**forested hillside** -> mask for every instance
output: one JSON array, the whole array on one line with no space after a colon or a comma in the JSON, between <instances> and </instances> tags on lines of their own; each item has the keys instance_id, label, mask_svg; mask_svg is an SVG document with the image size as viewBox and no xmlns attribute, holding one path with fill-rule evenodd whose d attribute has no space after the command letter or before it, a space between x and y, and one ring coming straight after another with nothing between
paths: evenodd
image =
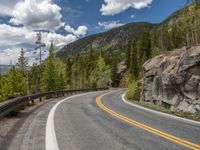
<instances>
[{"instance_id":1,"label":"forested hillside","mask_svg":"<svg viewBox=\"0 0 200 150\"><path fill-rule=\"evenodd\" d=\"M60 50L57 55L62 58L65 59L65 58L78 53L81 52L87 52L91 47L97 51L102 50L108 53L114 52L117 51L121 51L127 46L129 41L133 39L137 38L142 30L149 30L157 26L156 24L153 24L145 22L141 22L137 23L132 23L116 28L110 30L106 32L93 35L86 37L68 45L67 45Z\"/></svg>"},{"instance_id":2,"label":"forested hillside","mask_svg":"<svg viewBox=\"0 0 200 150\"><path fill-rule=\"evenodd\" d=\"M103 85L105 86L111 84L118 87L120 82L127 82L123 84L130 87L136 91L130 93L136 93L135 97L132 95L129 97L134 97L134 99L139 99L139 86L138 81L142 76L142 64L150 58L157 55L165 52L170 51L176 48L180 48L184 46L189 47L189 46L198 45L200 37L200 9L198 4L190 4L170 16L160 24L138 23L129 24L109 31L108 32L90 36L77 41L64 47L57 55L64 60L68 58L71 62L73 67L72 71L78 71L76 78L76 81L80 81L81 85L78 86L83 86L83 83L86 83L85 86L92 85L98 86ZM99 61L98 57L102 57L103 66L108 66L101 70L102 74L99 79L96 74L98 69ZM119 69L118 64L125 60L126 62L126 71L122 74L118 71ZM87 66L89 69L82 68L82 66ZM91 83L90 79L95 79L92 84ZM104 78L104 82L99 80ZM96 56L89 57L92 54Z\"/></svg>"},{"instance_id":3,"label":"forested hillside","mask_svg":"<svg viewBox=\"0 0 200 150\"><path fill-rule=\"evenodd\" d=\"M200 20L198 19L199 15L199 6L190 5L181 9L174 13L162 22L159 24L154 24L142 22L140 23L132 23L116 28L110 30L104 33L95 34L85 38L79 40L64 47L59 51L57 55L62 58L65 59L65 58L80 52L87 52L91 47L97 50L97 51L102 50L108 53L112 53L114 51L121 51L126 50L131 41L133 41L145 30L150 32L151 38L151 43L153 46L151 51L157 52L158 51L166 51L170 50L174 48L181 47L187 45L193 45L198 42L199 37L199 28Z\"/></svg>"},{"instance_id":4,"label":"forested hillside","mask_svg":"<svg viewBox=\"0 0 200 150\"><path fill-rule=\"evenodd\" d=\"M124 86L129 86L130 91L127 95L132 98L139 99L139 81L142 76L142 66L145 61L154 56L180 47L187 46L198 45L200 37L200 9L198 5L193 4L186 7L173 14L160 24L140 23L134 23L110 30L107 32L94 35L84 38L66 46L56 54L53 42L50 48L48 57L41 65L35 64L31 67L27 67L27 59L24 55L23 50L16 66L13 66L11 70L5 75L0 75L0 100L4 100L13 97L43 91L48 91L62 89L72 89L98 87L113 86L113 87ZM122 68L119 64L121 62L125 62Z\"/></svg>"}]
</instances>

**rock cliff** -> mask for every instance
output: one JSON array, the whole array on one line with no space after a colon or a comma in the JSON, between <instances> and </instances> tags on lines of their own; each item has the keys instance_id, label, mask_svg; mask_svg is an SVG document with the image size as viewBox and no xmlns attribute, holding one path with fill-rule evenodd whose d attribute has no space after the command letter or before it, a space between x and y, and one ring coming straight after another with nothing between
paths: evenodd
<instances>
[{"instance_id":1,"label":"rock cliff","mask_svg":"<svg viewBox=\"0 0 200 150\"><path fill-rule=\"evenodd\" d=\"M149 102L175 110L181 110L185 112L189 112L193 113L200 112L200 46L196 46L198 47L184 48L175 50L155 57L148 61L143 65L144 73L144 77L141 82L142 83L141 96L141 101Z\"/></svg>"}]
</instances>

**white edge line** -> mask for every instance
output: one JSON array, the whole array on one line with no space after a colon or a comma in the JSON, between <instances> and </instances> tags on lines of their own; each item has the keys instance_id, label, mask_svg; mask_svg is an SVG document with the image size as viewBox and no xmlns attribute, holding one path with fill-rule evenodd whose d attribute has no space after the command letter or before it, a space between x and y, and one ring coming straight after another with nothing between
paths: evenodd
<instances>
[{"instance_id":1,"label":"white edge line","mask_svg":"<svg viewBox=\"0 0 200 150\"><path fill-rule=\"evenodd\" d=\"M49 113L47 120L46 127L46 137L45 135L46 139L45 138L46 142L45 140L46 147L46 150L59 150L59 149L56 136L54 124L54 115L56 110L59 105L65 101L75 97L77 97L85 95L91 93L90 91L89 93L87 93L71 96L64 99L56 103L53 107Z\"/></svg>"},{"instance_id":2,"label":"white edge line","mask_svg":"<svg viewBox=\"0 0 200 150\"><path fill-rule=\"evenodd\" d=\"M122 96L122 99L124 103L126 103L130 105L146 111L151 112L155 114L156 114L170 118L171 118L185 122L200 126L200 122L184 118L183 118L176 116L175 116L161 112L149 109L138 105L131 102L127 101L125 97L125 92Z\"/></svg>"}]
</instances>

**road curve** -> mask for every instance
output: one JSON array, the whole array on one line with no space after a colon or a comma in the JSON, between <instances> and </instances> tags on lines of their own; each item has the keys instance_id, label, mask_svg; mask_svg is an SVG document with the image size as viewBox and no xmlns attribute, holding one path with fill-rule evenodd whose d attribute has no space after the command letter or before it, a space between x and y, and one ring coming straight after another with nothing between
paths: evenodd
<instances>
[{"instance_id":1,"label":"road curve","mask_svg":"<svg viewBox=\"0 0 200 150\"><path fill-rule=\"evenodd\" d=\"M195 125L171 118L164 117L158 114L151 113L129 105L123 102L121 97L125 90L121 90L119 91L113 91L106 95L99 97L101 95L106 92L92 92L85 95L74 97L64 101L57 106L54 116L54 125L57 143L59 150L95 150L126 150L130 149L139 150L147 149L152 150L174 150L195 149L199 149L200 141L200 126ZM186 145L176 142L144 129L139 126L129 123L107 111L100 106L103 105L108 109L133 121L140 123L139 125L143 125L162 132L174 137L183 140L180 142L186 141L186 144L195 147L190 147Z\"/></svg>"}]
</instances>

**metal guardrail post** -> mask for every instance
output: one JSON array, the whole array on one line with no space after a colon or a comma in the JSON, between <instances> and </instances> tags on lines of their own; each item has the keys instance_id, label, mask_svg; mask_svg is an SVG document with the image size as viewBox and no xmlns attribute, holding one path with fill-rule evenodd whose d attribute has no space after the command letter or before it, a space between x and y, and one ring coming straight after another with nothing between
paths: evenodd
<instances>
[{"instance_id":1,"label":"metal guardrail post","mask_svg":"<svg viewBox=\"0 0 200 150\"><path fill-rule=\"evenodd\" d=\"M33 99L32 102L33 106L35 103Z\"/></svg>"},{"instance_id":2,"label":"metal guardrail post","mask_svg":"<svg viewBox=\"0 0 200 150\"><path fill-rule=\"evenodd\" d=\"M40 102L42 102L42 97L39 98Z\"/></svg>"}]
</instances>

